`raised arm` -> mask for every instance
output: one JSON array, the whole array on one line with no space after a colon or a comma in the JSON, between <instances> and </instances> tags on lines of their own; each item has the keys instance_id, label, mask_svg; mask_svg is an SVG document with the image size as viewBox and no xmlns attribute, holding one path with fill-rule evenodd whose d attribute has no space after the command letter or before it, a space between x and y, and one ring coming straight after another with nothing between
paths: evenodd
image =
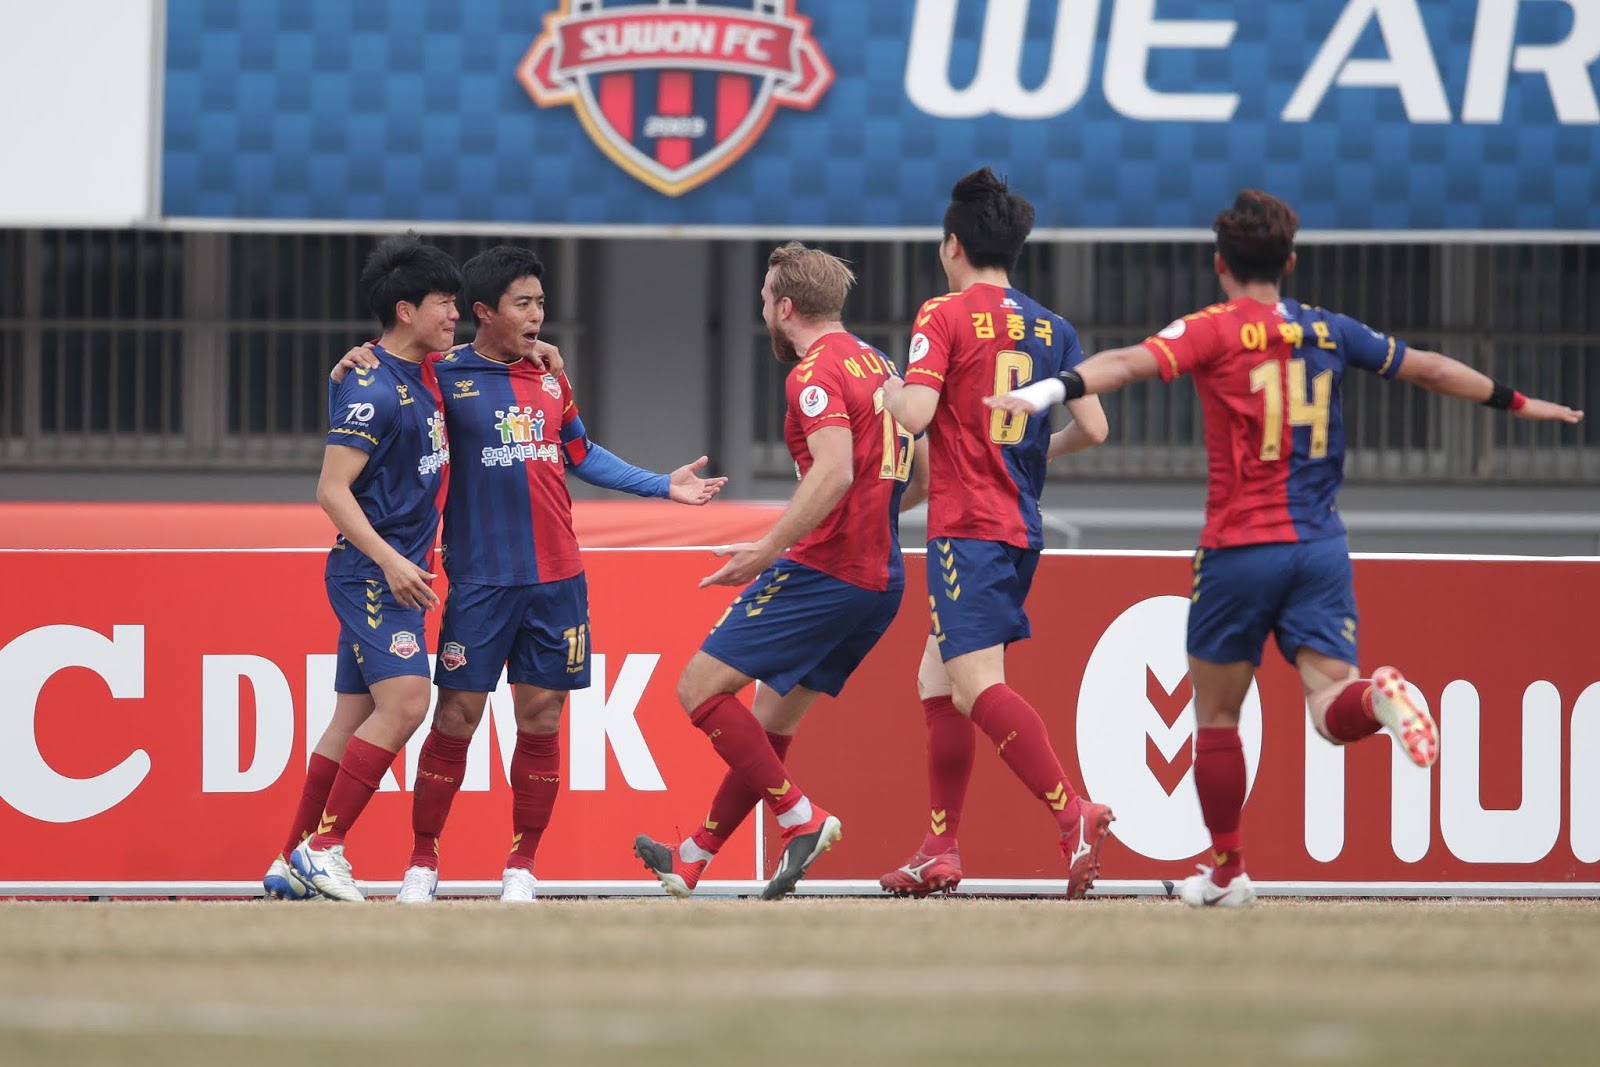
<instances>
[{"instance_id":1,"label":"raised arm","mask_svg":"<svg viewBox=\"0 0 1600 1067\"><path fill-rule=\"evenodd\" d=\"M1142 344L1101 352L1059 375L1021 387L1001 396L985 398L986 405L1016 414L1039 414L1058 402L1072 402L1084 397L1117 391L1135 382L1157 377L1160 371L1156 356Z\"/></svg>"},{"instance_id":2,"label":"raised arm","mask_svg":"<svg viewBox=\"0 0 1600 1067\"><path fill-rule=\"evenodd\" d=\"M1573 424L1583 421L1584 413L1553 402L1528 397L1455 359L1436 352L1409 348L1395 377L1439 394L1480 403L1497 409L1508 410L1516 417L1536 421L1557 421Z\"/></svg>"}]
</instances>

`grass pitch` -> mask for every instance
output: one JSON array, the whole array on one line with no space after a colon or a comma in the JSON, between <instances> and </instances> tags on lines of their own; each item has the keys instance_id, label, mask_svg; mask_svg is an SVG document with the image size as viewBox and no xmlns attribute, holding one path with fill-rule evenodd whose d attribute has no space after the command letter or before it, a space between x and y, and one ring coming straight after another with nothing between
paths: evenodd
<instances>
[{"instance_id":1,"label":"grass pitch","mask_svg":"<svg viewBox=\"0 0 1600 1067\"><path fill-rule=\"evenodd\" d=\"M1130 1064L1593 1064L1600 1044L1600 903L1262 902L1247 912L1192 912L1170 901L805 900L782 901L550 900L527 906L448 901L431 906L234 903L0 903L0 1064L383 1064L695 1065Z\"/></svg>"}]
</instances>

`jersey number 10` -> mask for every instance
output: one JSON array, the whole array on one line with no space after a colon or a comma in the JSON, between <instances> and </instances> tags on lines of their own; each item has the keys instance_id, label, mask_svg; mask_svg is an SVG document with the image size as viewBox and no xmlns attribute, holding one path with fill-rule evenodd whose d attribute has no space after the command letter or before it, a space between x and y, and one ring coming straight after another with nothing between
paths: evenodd
<instances>
[{"instance_id":1,"label":"jersey number 10","mask_svg":"<svg viewBox=\"0 0 1600 1067\"><path fill-rule=\"evenodd\" d=\"M882 414L883 450L879 477L883 479L904 482L908 480L913 459L914 438L884 408L883 390L879 388L874 395L874 411Z\"/></svg>"}]
</instances>

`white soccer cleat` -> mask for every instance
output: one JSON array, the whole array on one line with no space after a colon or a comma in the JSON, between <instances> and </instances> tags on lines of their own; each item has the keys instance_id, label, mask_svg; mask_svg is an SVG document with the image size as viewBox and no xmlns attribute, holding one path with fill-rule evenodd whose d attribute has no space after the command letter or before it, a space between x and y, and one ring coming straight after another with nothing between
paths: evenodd
<instances>
[{"instance_id":1,"label":"white soccer cleat","mask_svg":"<svg viewBox=\"0 0 1600 1067\"><path fill-rule=\"evenodd\" d=\"M263 887L268 898L295 901L314 899L318 896L317 890L299 875L281 854L274 859L263 879Z\"/></svg>"},{"instance_id":2,"label":"white soccer cleat","mask_svg":"<svg viewBox=\"0 0 1600 1067\"><path fill-rule=\"evenodd\" d=\"M1187 878L1179 884L1178 894L1185 904L1194 907L1242 908L1253 904L1256 896L1248 875L1240 873L1225 887L1218 887L1212 880L1213 868L1197 866L1198 873Z\"/></svg>"},{"instance_id":3,"label":"white soccer cleat","mask_svg":"<svg viewBox=\"0 0 1600 1067\"><path fill-rule=\"evenodd\" d=\"M531 871L520 868L508 868L503 872L500 902L533 902L537 896L537 880Z\"/></svg>"},{"instance_id":4,"label":"white soccer cleat","mask_svg":"<svg viewBox=\"0 0 1600 1067\"><path fill-rule=\"evenodd\" d=\"M1431 767L1438 759L1439 747L1437 726L1428 711L1410 697L1403 675L1394 667L1384 666L1374 672L1371 689L1373 714L1377 721L1390 730L1413 763L1424 768Z\"/></svg>"},{"instance_id":5,"label":"white soccer cleat","mask_svg":"<svg viewBox=\"0 0 1600 1067\"><path fill-rule=\"evenodd\" d=\"M438 879L437 870L424 866L412 866L406 870L396 898L398 904L425 904L432 903L435 897Z\"/></svg>"},{"instance_id":6,"label":"white soccer cleat","mask_svg":"<svg viewBox=\"0 0 1600 1067\"><path fill-rule=\"evenodd\" d=\"M299 845L289 857L290 864L303 880L308 881L318 892L332 900L363 903L364 899L353 878L349 861L345 857L343 844L335 844L324 850L312 850L309 838Z\"/></svg>"}]
</instances>

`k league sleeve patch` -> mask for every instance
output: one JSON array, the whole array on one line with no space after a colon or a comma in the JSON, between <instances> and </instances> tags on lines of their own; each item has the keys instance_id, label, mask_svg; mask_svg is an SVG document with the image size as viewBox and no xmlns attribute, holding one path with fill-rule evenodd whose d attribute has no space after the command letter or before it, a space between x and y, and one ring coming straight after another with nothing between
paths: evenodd
<instances>
[{"instance_id":1,"label":"k league sleeve patch","mask_svg":"<svg viewBox=\"0 0 1600 1067\"><path fill-rule=\"evenodd\" d=\"M805 388L800 394L799 405L802 412L809 417L815 417L825 410L829 402L829 397L825 390L817 385L812 385Z\"/></svg>"}]
</instances>

